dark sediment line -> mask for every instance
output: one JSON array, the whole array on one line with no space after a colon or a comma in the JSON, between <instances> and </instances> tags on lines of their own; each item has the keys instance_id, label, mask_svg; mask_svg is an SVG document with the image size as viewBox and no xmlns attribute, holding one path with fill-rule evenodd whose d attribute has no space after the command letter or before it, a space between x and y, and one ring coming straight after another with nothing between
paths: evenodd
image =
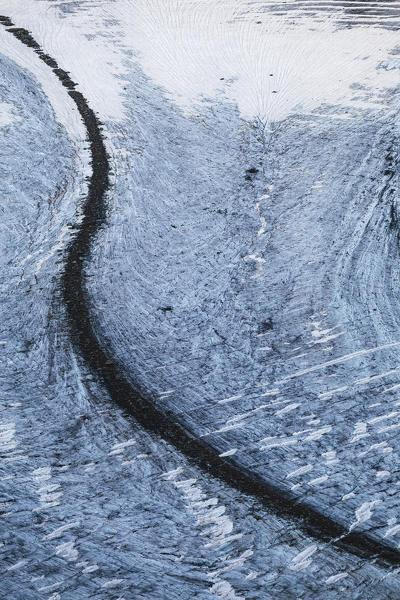
<instances>
[{"instance_id":1,"label":"dark sediment line","mask_svg":"<svg viewBox=\"0 0 400 600\"><path fill-rule=\"evenodd\" d=\"M73 344L90 368L100 379L113 401L125 409L142 426L170 443L203 470L245 494L254 496L270 510L293 521L296 526L315 538L363 558L374 560L385 566L400 565L400 552L367 533L353 531L349 533L345 526L324 515L315 508L293 498L289 493L264 480L260 476L241 467L228 458L221 458L210 445L199 439L194 438L184 425L174 420L173 415L162 411L151 399L146 399L126 376L98 340L93 328L90 310L90 300L85 285L84 261L90 260L92 239L106 220L106 193L109 187L109 162L101 132L101 124L81 92L75 90L76 85L65 71L59 68L57 62L43 51L27 30L15 27L8 17L0 16L0 22L20 41L34 50L40 59L44 61L67 89L69 94L74 101L85 125L90 144L92 168L87 197L83 207L83 219L76 234L67 249L65 266L61 281L62 294L66 307Z\"/></svg>"}]
</instances>

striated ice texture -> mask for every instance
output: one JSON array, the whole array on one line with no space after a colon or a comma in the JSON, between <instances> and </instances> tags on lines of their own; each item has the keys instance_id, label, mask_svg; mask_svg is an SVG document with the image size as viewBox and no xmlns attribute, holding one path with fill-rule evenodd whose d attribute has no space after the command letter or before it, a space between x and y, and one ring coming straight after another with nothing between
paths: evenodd
<instances>
[{"instance_id":1,"label":"striated ice texture","mask_svg":"<svg viewBox=\"0 0 400 600\"><path fill-rule=\"evenodd\" d=\"M398 149L399 145L399 3L352 7L294 3L107 1L0 0L0 13L26 29L77 83L101 121L112 170L107 221L94 242L91 260L85 267L93 321L98 338L124 373L194 438L202 439L228 460L353 531L366 533L396 550L400 544L399 485L400 386ZM398 599L400 586L397 572L305 533L299 523L201 471L165 440L147 432L116 406L73 348L59 286L67 244L79 225L91 167L84 128L67 93L46 65L2 27L0 34L1 221L0 388L0 597L15 600L43 598L54 600L160 598Z\"/></svg>"}]
</instances>

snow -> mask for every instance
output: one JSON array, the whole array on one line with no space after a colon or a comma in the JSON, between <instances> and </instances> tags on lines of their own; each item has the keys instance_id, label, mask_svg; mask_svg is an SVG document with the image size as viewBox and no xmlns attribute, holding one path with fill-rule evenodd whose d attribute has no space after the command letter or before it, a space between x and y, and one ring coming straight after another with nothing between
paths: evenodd
<instances>
[{"instance_id":1,"label":"snow","mask_svg":"<svg viewBox=\"0 0 400 600\"><path fill-rule=\"evenodd\" d=\"M5 102L0 102L0 127L4 127L11 124L14 120L19 120L19 117L14 112L14 108L13 104Z\"/></svg>"}]
</instances>

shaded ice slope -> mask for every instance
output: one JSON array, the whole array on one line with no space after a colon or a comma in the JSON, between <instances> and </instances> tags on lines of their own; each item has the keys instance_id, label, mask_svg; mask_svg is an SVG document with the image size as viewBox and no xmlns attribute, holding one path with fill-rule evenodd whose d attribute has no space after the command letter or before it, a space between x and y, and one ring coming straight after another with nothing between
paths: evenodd
<instances>
[{"instance_id":1,"label":"shaded ice slope","mask_svg":"<svg viewBox=\"0 0 400 600\"><path fill-rule=\"evenodd\" d=\"M1 596L18 600L31 599L124 598L256 598L295 597L336 598L338 590L358 598L368 587L384 598L397 598L398 578L357 558L343 554L296 531L295 523L274 517L252 500L192 469L181 456L165 444L146 435L113 406L71 350L58 285L62 253L68 238L62 227L75 222L79 198L85 191L83 180L85 169L77 150L55 117L36 79L2 55L0 91L10 117L1 132L8 159L2 165L3 196L2 245L7 264L3 265L1 316L2 390L0 405L0 518ZM32 59L32 71L38 67Z\"/></svg>"},{"instance_id":2,"label":"shaded ice slope","mask_svg":"<svg viewBox=\"0 0 400 600\"><path fill-rule=\"evenodd\" d=\"M394 139L391 114L372 126L372 114L351 111L351 119L337 126L329 117L342 111L328 106L318 115L288 119L263 146L259 125L254 128L241 121L234 105L227 103L199 109L197 118L184 119L136 69L130 66L135 93L124 79L130 99L138 95L151 109L140 107L146 120L106 124L116 177L115 193L110 199L111 227L99 240L95 265L102 267L90 272L101 339L107 337L126 367L156 394L173 388L163 386L176 378L185 395L172 395L168 404L196 431L260 405L258 391L270 394L261 403L282 402L269 383L352 351L393 342L388 324L368 338L361 327L370 275L380 304L395 307L390 296L382 298L382 278L395 282L396 274L387 260L396 236L396 209L388 198L388 186L377 210L371 197L371 210L355 236L356 212L350 211L341 229L354 239L363 238L346 264L346 249L331 271L318 263L310 278L305 270L308 257L292 256L294 238L304 253L313 232L313 251L329 256L329 226L315 228L317 210L307 195L312 185L320 186L321 156L327 147L339 148L342 159L328 159L326 185L340 208L346 186L331 190L335 168L349 184L354 163L367 170L361 159L376 145L367 163L380 179L388 147ZM37 131L52 165L32 163L29 190L38 188L42 217L29 212L29 222L37 226L38 254L29 258L24 279L14 278L4 306L4 340L8 367L4 374L2 491L4 498L1 592L13 598L146 597L282 598L398 597L398 580L381 570L297 533L295 524L278 519L246 498L190 468L179 454L158 441L150 439L111 406L69 348L62 309L55 288L59 274L54 251L34 277L39 262L55 244L44 241L49 219L45 198L53 196L60 176L68 193L58 201L54 243L63 224L76 220L75 209L84 188L75 173L85 172L49 113L40 114L47 102L31 80L26 95L38 98L41 109L38 115L35 101L26 108L28 124L8 138L8 156L14 156L29 131ZM19 274L26 255L26 234L9 212L13 235L7 238L7 248L15 258L8 267ZM318 413L339 396L327 396L304 415L294 399L274 407L274 413L290 405L305 429L320 430ZM170 216L191 230L186 237L182 281L168 259L181 249L170 229ZM321 375L319 368L284 383L303 382L302 398L313 400L312 390L331 390L332 378L314 383L308 378ZM115 296L101 297L95 283L105 267L100 249L112 263ZM300 301L291 299L279 270L290 264L302 295L300 317L291 318ZM224 450L244 442L241 429L215 436L212 443ZM87 66L96 54L98 40L87 44L80 60L90 88L91 71ZM373 353L356 356L360 376L373 374ZM291 432L290 412L271 416L274 429ZM158 293L159 301L141 313L130 289L143 292L142 304ZM192 398L201 406L203 395L211 406L224 409L219 415L212 410L189 414ZM250 432L267 426L264 408L248 418ZM186 210L191 168L199 169L193 200ZM150 256L146 235L156 213L160 217ZM397 528L394 512L388 511L385 532L394 541ZM319 294L324 272L337 282L336 290ZM268 371L257 353L268 355L267 345L279 356ZM124 241L141 244L140 253L129 246L120 251L121 233L138 229ZM326 414L334 423L334 447L337 451L340 409ZM72 30L54 19L55 43ZM197 206L214 201L216 210L206 221ZM349 361L338 363L337 373L349 386ZM359 502L359 521L380 507ZM383 500L390 489L386 474L376 481ZM347 325L347 335L327 340L341 331L324 332L338 323ZM188 341L193 331L199 360L184 362L193 350ZM308 466L293 460L297 473L288 480L307 476ZM330 492L321 499L313 494L310 499L322 507L335 496ZM244 444L235 457L247 464L250 453ZM156 377L166 355L170 363L163 380ZM289 456L277 456L284 469L295 455L294 443ZM18 71L4 66L6 88ZM311 459L323 451L303 440ZM17 183L5 197L24 199ZM380 194L389 178L388 172L383 182L367 184ZM291 368L287 359L305 352L311 352ZM356 469L347 474L340 468L344 484L360 474ZM320 314L330 297L337 313ZM217 238L220 264L208 251ZM170 204L162 204L153 187L156 182ZM153 124L151 108L159 108L163 119ZM247 339L238 323L245 317L249 326ZM105 30L113 45L118 25ZM268 298L267 267L274 290L273 298ZM323 206L320 215L328 220L333 205ZM300 221L293 189L303 202ZM218 400L243 393L243 397L218 405ZM371 304L371 332L379 319ZM184 295L196 319L187 319ZM354 435L366 447L363 426ZM139 127L144 128L142 146L136 145ZM208 364L212 343L217 367ZM336 458L332 453L322 459L334 467ZM180 149L173 149L180 130L183 138ZM316 187L311 194L315 203L323 192ZM151 165L150 149L163 168ZM41 30L40 11L31 28ZM223 388L218 378L229 376L229 387ZM304 293L315 288L313 305ZM211 292L204 287L208 276L213 283ZM60 64L68 69L67 57L61 54ZM356 266L358 290L351 283ZM338 230L330 238L340 247ZM145 360L148 371L135 372ZM340 463L351 467L349 453ZM23 341L22 348L13 346L13 338ZM375 269L364 269L368 256ZM16 164L4 175L11 180ZM395 347L381 351L391 354L396 359ZM175 202L180 188L185 201ZM328 431L313 443L323 444ZM134 267L143 274L138 284ZM245 172L256 165L260 173ZM132 220L131 206L139 208ZM161 363L153 362L160 350ZM211 329L208 319L220 325ZM205 331L197 333L199 320ZM337 517L348 517L343 508Z\"/></svg>"}]
</instances>

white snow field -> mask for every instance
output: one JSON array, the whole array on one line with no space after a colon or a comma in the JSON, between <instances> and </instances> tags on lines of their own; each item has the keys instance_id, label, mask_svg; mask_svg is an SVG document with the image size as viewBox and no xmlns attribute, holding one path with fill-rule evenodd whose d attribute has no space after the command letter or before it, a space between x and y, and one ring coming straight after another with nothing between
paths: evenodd
<instances>
[{"instance_id":1,"label":"white snow field","mask_svg":"<svg viewBox=\"0 0 400 600\"><path fill-rule=\"evenodd\" d=\"M150 599L398 599L400 595L400 475L399 148L400 126L400 1L391 1L97 0L0 0L0 14L22 28L68 73L100 120L111 167L106 220L92 242L91 258L83 265L92 321L99 343L130 382L193 441L200 441L225 462L276 491L278 500L270 503L243 485L232 485L190 460L191 450L175 446L118 407L74 343L61 285L69 245L81 225L92 165L86 129L73 100L52 69L3 22L0 26L1 244L0 375L0 598L13 600ZM321 516L321 526L277 509L280 496ZM325 519L360 541L356 546L326 534Z\"/></svg>"}]
</instances>

